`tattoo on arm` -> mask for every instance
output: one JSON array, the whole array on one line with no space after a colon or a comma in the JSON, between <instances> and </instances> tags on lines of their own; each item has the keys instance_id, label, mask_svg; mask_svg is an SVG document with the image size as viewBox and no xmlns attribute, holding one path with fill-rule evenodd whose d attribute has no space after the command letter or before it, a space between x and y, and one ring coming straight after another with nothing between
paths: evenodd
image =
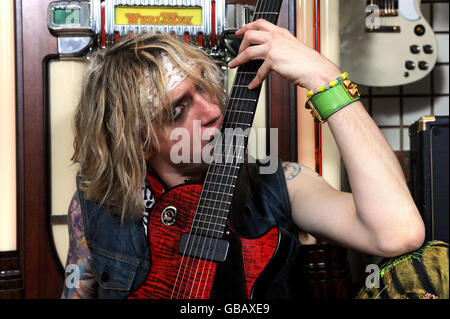
<instances>
[{"instance_id":1,"label":"tattoo on arm","mask_svg":"<svg viewBox=\"0 0 450 319\"><path fill-rule=\"evenodd\" d=\"M87 245L84 229L83 216L82 218L81 208L77 196L74 196L70 205L69 212L69 250L67 260L64 288L61 298L67 299L94 298L96 297L97 293L98 284L92 270L92 264L90 251Z\"/></svg>"},{"instance_id":2,"label":"tattoo on arm","mask_svg":"<svg viewBox=\"0 0 450 319\"><path fill-rule=\"evenodd\" d=\"M286 178L288 181L291 180L300 174L302 168L300 164L296 163L283 163L283 170L284 168Z\"/></svg>"}]
</instances>

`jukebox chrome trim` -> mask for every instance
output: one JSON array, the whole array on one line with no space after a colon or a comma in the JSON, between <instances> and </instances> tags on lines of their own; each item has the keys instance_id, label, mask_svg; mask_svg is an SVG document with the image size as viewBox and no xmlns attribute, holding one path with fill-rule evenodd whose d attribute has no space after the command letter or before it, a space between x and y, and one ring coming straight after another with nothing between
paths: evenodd
<instances>
[{"instance_id":1,"label":"jukebox chrome trim","mask_svg":"<svg viewBox=\"0 0 450 319\"><path fill-rule=\"evenodd\" d=\"M139 34L145 32L157 32L173 34L187 42L200 47L217 59L222 59L226 56L236 55L235 40L234 31L250 21L254 5L244 4L226 4L226 0L165 0L92 0L66 1L54 1L49 4L47 22L50 32L58 38L58 54L63 58L85 57L94 47L106 47L111 46L130 34ZM188 25L179 22L182 20L169 18L165 24L152 24L140 24L144 21L116 24L116 7L143 8L136 11L138 15L148 9L155 9L174 8L174 12L180 13L187 9L198 8L201 12L201 22L196 21L197 25ZM53 23L54 8L70 8L72 7L82 10L82 24L78 25L72 24L61 24ZM200 14L189 12L186 19L192 14L192 20L200 19ZM154 19L150 16L139 16L139 19ZM154 16L160 22L160 17ZM92 38L91 42L86 38Z\"/></svg>"},{"instance_id":2,"label":"jukebox chrome trim","mask_svg":"<svg viewBox=\"0 0 450 319\"><path fill-rule=\"evenodd\" d=\"M114 43L114 35L117 31L121 37L130 33L137 34L148 32L174 33L177 37L183 37L188 32L191 43L197 43L197 35L202 32L204 47L211 48L211 39L213 32L212 9L212 5L210 0L143 0L139 1L133 0L112 0L110 1L105 1L105 29L107 45ZM202 7L202 25L198 26L162 25L121 25L115 24L115 6L157 7ZM224 32L226 23L225 16L225 0L215 0L215 27L214 34L219 35Z\"/></svg>"}]
</instances>

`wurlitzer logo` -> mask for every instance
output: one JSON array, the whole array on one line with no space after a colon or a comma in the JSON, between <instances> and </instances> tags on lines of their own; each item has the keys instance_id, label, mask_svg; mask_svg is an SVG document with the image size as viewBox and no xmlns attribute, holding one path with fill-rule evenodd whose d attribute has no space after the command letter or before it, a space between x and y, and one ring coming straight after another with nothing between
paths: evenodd
<instances>
[{"instance_id":1,"label":"wurlitzer logo","mask_svg":"<svg viewBox=\"0 0 450 319\"><path fill-rule=\"evenodd\" d=\"M173 13L162 13L158 16L144 16L139 13L126 13L125 15L128 19L128 24L156 25L193 25L192 21L193 17L191 16L180 16L175 12Z\"/></svg>"}]
</instances>

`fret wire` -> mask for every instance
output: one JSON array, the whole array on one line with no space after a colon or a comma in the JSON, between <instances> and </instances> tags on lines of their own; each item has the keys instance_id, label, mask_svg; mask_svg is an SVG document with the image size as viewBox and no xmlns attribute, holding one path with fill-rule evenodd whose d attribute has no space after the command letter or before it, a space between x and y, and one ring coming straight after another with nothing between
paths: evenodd
<instances>
[{"instance_id":1,"label":"fret wire","mask_svg":"<svg viewBox=\"0 0 450 319\"><path fill-rule=\"evenodd\" d=\"M228 210L226 209L224 209L216 207L208 206L201 204L200 204L197 206L203 208L207 209L216 210L223 211L227 213L228 213ZM201 214L199 213L197 212L197 214ZM211 215L209 216L213 216L215 215Z\"/></svg>"},{"instance_id":2,"label":"fret wire","mask_svg":"<svg viewBox=\"0 0 450 319\"><path fill-rule=\"evenodd\" d=\"M227 225L218 223L208 221L198 220L194 220L192 224L194 225L194 223L205 223L221 227L225 227Z\"/></svg>"},{"instance_id":3,"label":"fret wire","mask_svg":"<svg viewBox=\"0 0 450 319\"><path fill-rule=\"evenodd\" d=\"M236 188L236 186L232 183L225 184L207 180L205 182L205 186L207 186L209 190L219 191L221 189L228 187ZM227 193L231 193L235 191L231 189L227 191ZM206 185L207 183L211 185Z\"/></svg>"},{"instance_id":4,"label":"fret wire","mask_svg":"<svg viewBox=\"0 0 450 319\"><path fill-rule=\"evenodd\" d=\"M213 163L210 165L214 165L222 167L228 167L237 169L241 167L240 166L236 166L223 164L219 163Z\"/></svg>"},{"instance_id":5,"label":"fret wire","mask_svg":"<svg viewBox=\"0 0 450 319\"><path fill-rule=\"evenodd\" d=\"M244 122L248 122L250 125L253 121L253 120L255 112L255 108L250 106L242 107L242 105L236 105L236 108L232 110L226 112L224 118L225 116L224 121L228 121L230 117L236 117Z\"/></svg>"},{"instance_id":6,"label":"fret wire","mask_svg":"<svg viewBox=\"0 0 450 319\"><path fill-rule=\"evenodd\" d=\"M237 171L232 171L240 168L240 166L236 165L230 165L234 163L226 163L223 165L217 165L222 163L211 163L211 167L214 171L215 173L222 172L225 174L235 174L236 172Z\"/></svg>"},{"instance_id":7,"label":"fret wire","mask_svg":"<svg viewBox=\"0 0 450 319\"><path fill-rule=\"evenodd\" d=\"M250 127L252 125L247 123L236 122L228 121L227 124L236 125L242 125Z\"/></svg>"},{"instance_id":8,"label":"fret wire","mask_svg":"<svg viewBox=\"0 0 450 319\"><path fill-rule=\"evenodd\" d=\"M230 175L234 175L238 173L237 170L239 169L236 167L222 167L216 166L212 168L212 172L215 174L221 174L225 176Z\"/></svg>"},{"instance_id":9,"label":"fret wire","mask_svg":"<svg viewBox=\"0 0 450 319\"><path fill-rule=\"evenodd\" d=\"M205 188L205 192L217 192L222 193L227 196L232 197L233 193L234 195L234 190L235 186L234 183L236 179L234 179L227 181L230 183L226 185L220 184L222 185L218 185L218 183L210 182L211 181L206 181L205 184L207 183L211 183L211 186L203 187ZM231 187L231 189L224 189L224 187Z\"/></svg>"},{"instance_id":10,"label":"fret wire","mask_svg":"<svg viewBox=\"0 0 450 319\"><path fill-rule=\"evenodd\" d=\"M242 160L245 159L241 156L239 156L224 154L226 155L220 154L215 154L216 156L227 157L225 158L230 158L238 160ZM235 162L230 162L226 160L225 159L225 163L233 163Z\"/></svg>"},{"instance_id":11,"label":"fret wire","mask_svg":"<svg viewBox=\"0 0 450 319\"><path fill-rule=\"evenodd\" d=\"M206 190L204 191L208 193L212 193L228 196L233 196L232 192L231 194L229 193L216 191L210 190Z\"/></svg>"},{"instance_id":12,"label":"fret wire","mask_svg":"<svg viewBox=\"0 0 450 319\"><path fill-rule=\"evenodd\" d=\"M248 136L240 134L233 133L234 136L244 137L244 138ZM229 128L229 127L223 127L225 128ZM231 128L233 127L230 127L230 129Z\"/></svg>"},{"instance_id":13,"label":"fret wire","mask_svg":"<svg viewBox=\"0 0 450 319\"><path fill-rule=\"evenodd\" d=\"M231 109L226 111L225 115L230 114L230 116L236 111L242 110L240 111L252 112L254 115L254 113L256 109L253 105L250 105L250 103L236 103L236 104L232 110Z\"/></svg>"},{"instance_id":14,"label":"fret wire","mask_svg":"<svg viewBox=\"0 0 450 319\"><path fill-rule=\"evenodd\" d=\"M218 160L217 163L234 164L239 164L243 163L243 158L241 157L237 157L230 155L220 155L220 156L224 157ZM219 155L216 156L217 158Z\"/></svg>"},{"instance_id":15,"label":"fret wire","mask_svg":"<svg viewBox=\"0 0 450 319\"><path fill-rule=\"evenodd\" d=\"M211 184L218 185L226 187L231 187L235 188L235 185L226 184L220 183L209 181L206 183Z\"/></svg>"},{"instance_id":16,"label":"fret wire","mask_svg":"<svg viewBox=\"0 0 450 319\"><path fill-rule=\"evenodd\" d=\"M242 153L245 149L245 147L241 145L228 145L230 144L224 145L223 144L216 146L213 153L214 157L215 158L220 157L224 157L231 158L237 156L242 155ZM224 150L226 151L233 150L235 147L237 152L230 152L228 156L228 154L222 154L223 149ZM222 161L220 161L216 163L222 163ZM226 162L230 164L232 163L228 162Z\"/></svg>"},{"instance_id":17,"label":"fret wire","mask_svg":"<svg viewBox=\"0 0 450 319\"><path fill-rule=\"evenodd\" d=\"M230 100L239 100L246 101L257 102L257 101L256 99L240 98L235 98L231 97Z\"/></svg>"},{"instance_id":18,"label":"fret wire","mask_svg":"<svg viewBox=\"0 0 450 319\"><path fill-rule=\"evenodd\" d=\"M214 218L227 219L225 216L213 215L211 214L199 213L196 215L210 217Z\"/></svg>"},{"instance_id":19,"label":"fret wire","mask_svg":"<svg viewBox=\"0 0 450 319\"><path fill-rule=\"evenodd\" d=\"M210 201L217 202L228 205L231 205L231 202L221 200L215 199L206 198L202 198L202 200L207 201L205 200Z\"/></svg>"},{"instance_id":20,"label":"fret wire","mask_svg":"<svg viewBox=\"0 0 450 319\"><path fill-rule=\"evenodd\" d=\"M231 202L233 197L233 192L221 192L223 191L219 188L220 189L213 189L205 190L205 198L208 198L208 200L210 196L216 196L213 194L217 194L218 193L222 195L223 194L224 199L226 199Z\"/></svg>"},{"instance_id":21,"label":"fret wire","mask_svg":"<svg viewBox=\"0 0 450 319\"><path fill-rule=\"evenodd\" d=\"M215 173L211 173L210 171L209 175L210 174L218 176L227 177L237 178L237 176L228 176L223 174Z\"/></svg>"},{"instance_id":22,"label":"fret wire","mask_svg":"<svg viewBox=\"0 0 450 319\"><path fill-rule=\"evenodd\" d=\"M238 110L236 109L232 111L237 112L247 114L253 115L255 113L250 111Z\"/></svg>"},{"instance_id":23,"label":"fret wire","mask_svg":"<svg viewBox=\"0 0 450 319\"><path fill-rule=\"evenodd\" d=\"M197 226L192 226L192 228L200 229L205 231L208 232L210 231L218 233L223 234L223 231L212 229L205 228Z\"/></svg>"}]
</instances>

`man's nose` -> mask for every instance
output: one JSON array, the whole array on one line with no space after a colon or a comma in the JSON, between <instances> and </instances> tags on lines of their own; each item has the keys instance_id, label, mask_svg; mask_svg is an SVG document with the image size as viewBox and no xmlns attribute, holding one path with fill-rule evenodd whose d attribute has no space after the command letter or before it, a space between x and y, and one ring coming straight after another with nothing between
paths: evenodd
<instances>
[{"instance_id":1,"label":"man's nose","mask_svg":"<svg viewBox=\"0 0 450 319\"><path fill-rule=\"evenodd\" d=\"M221 124L222 114L219 105L215 103L211 99L207 99L202 96L199 97L201 105L199 109L200 114L201 124L204 127L215 127L219 128Z\"/></svg>"}]
</instances>

